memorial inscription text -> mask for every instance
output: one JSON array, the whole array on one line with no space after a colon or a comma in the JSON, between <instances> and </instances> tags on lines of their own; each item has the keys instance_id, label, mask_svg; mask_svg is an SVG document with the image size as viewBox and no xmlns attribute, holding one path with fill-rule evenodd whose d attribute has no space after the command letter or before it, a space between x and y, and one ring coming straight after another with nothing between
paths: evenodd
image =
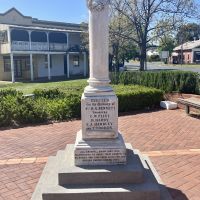
<instances>
[{"instance_id":1,"label":"memorial inscription text","mask_svg":"<svg viewBox=\"0 0 200 200\"><path fill-rule=\"evenodd\" d=\"M116 102L111 99L107 98L91 98L93 99L88 99L86 102L85 110L87 114L88 118L86 120L86 131L103 131L103 130L107 131L111 131L113 130L116 108Z\"/></svg>"},{"instance_id":2,"label":"memorial inscription text","mask_svg":"<svg viewBox=\"0 0 200 200\"><path fill-rule=\"evenodd\" d=\"M75 154L75 159L80 162L100 162L117 163L119 164L124 162L126 159L126 155L124 151L119 149L107 149L105 150L101 149L96 149L92 150L77 150Z\"/></svg>"}]
</instances>

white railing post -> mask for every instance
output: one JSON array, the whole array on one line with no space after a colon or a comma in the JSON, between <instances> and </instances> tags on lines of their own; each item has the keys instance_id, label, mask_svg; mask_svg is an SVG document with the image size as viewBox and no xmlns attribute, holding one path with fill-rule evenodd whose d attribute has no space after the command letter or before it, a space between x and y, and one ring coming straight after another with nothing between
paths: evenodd
<instances>
[{"instance_id":1,"label":"white railing post","mask_svg":"<svg viewBox=\"0 0 200 200\"><path fill-rule=\"evenodd\" d=\"M15 83L15 76L14 63L13 53L10 54L11 66L11 73L12 79L12 83Z\"/></svg>"},{"instance_id":2,"label":"white railing post","mask_svg":"<svg viewBox=\"0 0 200 200\"><path fill-rule=\"evenodd\" d=\"M7 30L8 32L8 40L9 48L9 52L12 52L12 45L11 32L11 28L9 26Z\"/></svg>"},{"instance_id":3,"label":"white railing post","mask_svg":"<svg viewBox=\"0 0 200 200\"><path fill-rule=\"evenodd\" d=\"M49 52L47 56L48 58L48 79L51 80L51 75L50 62L50 56Z\"/></svg>"},{"instance_id":4,"label":"white railing post","mask_svg":"<svg viewBox=\"0 0 200 200\"><path fill-rule=\"evenodd\" d=\"M69 47L69 33L68 32L66 33L67 37L67 50Z\"/></svg>"},{"instance_id":5,"label":"white railing post","mask_svg":"<svg viewBox=\"0 0 200 200\"><path fill-rule=\"evenodd\" d=\"M69 53L67 53L67 78L70 78L70 66L69 57Z\"/></svg>"},{"instance_id":6,"label":"white railing post","mask_svg":"<svg viewBox=\"0 0 200 200\"><path fill-rule=\"evenodd\" d=\"M30 30L28 31L29 37L29 50L31 51L32 50L32 46L31 35L32 31Z\"/></svg>"},{"instance_id":7,"label":"white railing post","mask_svg":"<svg viewBox=\"0 0 200 200\"><path fill-rule=\"evenodd\" d=\"M86 70L87 66L86 53L87 52L83 52L84 58L84 77L86 77L86 73L87 69Z\"/></svg>"},{"instance_id":8,"label":"white railing post","mask_svg":"<svg viewBox=\"0 0 200 200\"><path fill-rule=\"evenodd\" d=\"M30 67L31 77L31 81L34 81L34 75L33 62L33 56L34 55L30 54Z\"/></svg>"},{"instance_id":9,"label":"white railing post","mask_svg":"<svg viewBox=\"0 0 200 200\"><path fill-rule=\"evenodd\" d=\"M48 48L47 46L48 50L49 51L50 51L50 47L49 38L49 32L46 32L47 38L47 42Z\"/></svg>"}]
</instances>

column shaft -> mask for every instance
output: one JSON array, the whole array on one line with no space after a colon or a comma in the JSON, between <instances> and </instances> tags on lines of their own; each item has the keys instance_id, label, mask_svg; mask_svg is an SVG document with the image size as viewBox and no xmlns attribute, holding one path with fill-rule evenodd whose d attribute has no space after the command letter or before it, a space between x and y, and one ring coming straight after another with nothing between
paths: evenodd
<instances>
[{"instance_id":1,"label":"column shaft","mask_svg":"<svg viewBox=\"0 0 200 200\"><path fill-rule=\"evenodd\" d=\"M94 10L90 10L89 13L89 29L90 41L89 39L90 45L90 76L89 83L94 82L99 82L104 83L104 85L109 83L109 63L108 59L109 45L109 7L107 4L104 9L100 12Z\"/></svg>"}]
</instances>

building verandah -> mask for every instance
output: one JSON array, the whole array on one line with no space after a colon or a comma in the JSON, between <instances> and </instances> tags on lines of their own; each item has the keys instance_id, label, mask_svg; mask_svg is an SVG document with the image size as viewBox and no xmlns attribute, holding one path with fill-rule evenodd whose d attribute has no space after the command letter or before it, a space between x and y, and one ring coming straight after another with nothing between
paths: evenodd
<instances>
[{"instance_id":1,"label":"building verandah","mask_svg":"<svg viewBox=\"0 0 200 200\"><path fill-rule=\"evenodd\" d=\"M33 81L39 79L48 78L49 81L54 77L64 77L69 79L72 76L87 76L88 72L88 61L87 52L80 50L80 39L79 32L67 31L68 32L58 29L42 28L15 26L9 25L7 31L7 42L1 45L0 53L0 80L12 81L13 82L20 80L29 80Z\"/></svg>"},{"instance_id":2,"label":"building verandah","mask_svg":"<svg viewBox=\"0 0 200 200\"><path fill-rule=\"evenodd\" d=\"M46 79L50 80L55 77L63 77L68 79L74 76L81 76L86 77L88 73L88 69L87 52L29 52L31 53L23 52L11 52L13 53L2 55L0 61L2 67L0 69L0 79L2 80L16 82L14 81L26 80L33 81L39 79Z\"/></svg>"}]
</instances>

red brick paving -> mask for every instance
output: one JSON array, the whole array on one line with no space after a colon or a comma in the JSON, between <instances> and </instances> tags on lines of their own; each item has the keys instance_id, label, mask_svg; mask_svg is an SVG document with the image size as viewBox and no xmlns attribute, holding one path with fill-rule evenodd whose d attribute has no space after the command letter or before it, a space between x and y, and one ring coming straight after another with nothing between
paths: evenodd
<instances>
[{"instance_id":1,"label":"red brick paving","mask_svg":"<svg viewBox=\"0 0 200 200\"><path fill-rule=\"evenodd\" d=\"M199 152L200 146L200 120L186 115L184 111L179 110L171 111L162 110L158 111L145 113L135 113L134 115L124 116L119 118L119 129L123 134L126 141L132 143L133 147L141 150L149 155L155 167L175 200L200 200L200 156ZM74 121L72 122L67 122L8 130L0 130L0 200L10 200L15 199L26 200L30 199L32 193L44 167L47 156L54 155L59 150L65 148L66 144L74 143L76 132L80 129L81 125L80 121ZM193 149L192 154L189 150ZM26 162L21 162L22 159Z\"/></svg>"},{"instance_id":2,"label":"red brick paving","mask_svg":"<svg viewBox=\"0 0 200 200\"><path fill-rule=\"evenodd\" d=\"M32 193L37 183L45 164L45 163L41 164L28 164L12 165L8 165L0 166L0 200L30 200L31 198Z\"/></svg>"}]
</instances>

